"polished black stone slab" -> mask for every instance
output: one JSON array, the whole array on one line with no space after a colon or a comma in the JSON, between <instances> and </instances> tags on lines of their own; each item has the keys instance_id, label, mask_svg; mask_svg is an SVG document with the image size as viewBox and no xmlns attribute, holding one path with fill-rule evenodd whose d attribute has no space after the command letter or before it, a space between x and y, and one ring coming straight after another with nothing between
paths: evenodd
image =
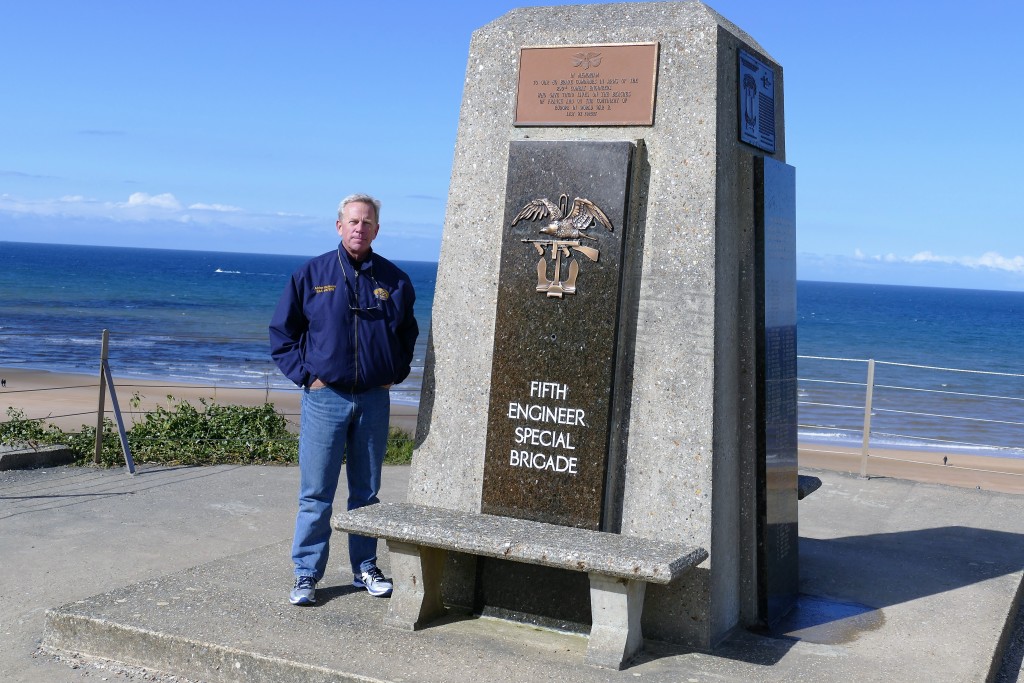
<instances>
[{"instance_id":1,"label":"polished black stone slab","mask_svg":"<svg viewBox=\"0 0 1024 683\"><path fill-rule=\"evenodd\" d=\"M797 389L795 225L795 169L774 159L761 157L755 160L755 208L758 296L758 429L759 555L759 609L763 620L770 624L779 620L795 606L799 587L797 507L798 497L797 447Z\"/></svg>"},{"instance_id":2,"label":"polished black stone slab","mask_svg":"<svg viewBox=\"0 0 1024 683\"><path fill-rule=\"evenodd\" d=\"M482 502L482 512L583 528L600 529L608 453L628 192L634 144L626 142L549 142L517 141L510 145L492 368Z\"/></svg>"}]
</instances>

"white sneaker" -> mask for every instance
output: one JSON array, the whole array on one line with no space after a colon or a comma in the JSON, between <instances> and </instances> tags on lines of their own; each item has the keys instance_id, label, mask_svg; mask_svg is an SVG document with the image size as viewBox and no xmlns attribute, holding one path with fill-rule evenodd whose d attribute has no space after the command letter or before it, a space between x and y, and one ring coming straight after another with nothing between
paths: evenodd
<instances>
[{"instance_id":1,"label":"white sneaker","mask_svg":"<svg viewBox=\"0 0 1024 683\"><path fill-rule=\"evenodd\" d=\"M316 580L309 576L300 576L296 578L294 586L290 594L289 599L290 603L294 605L311 605L316 603L315 592Z\"/></svg>"},{"instance_id":2,"label":"white sneaker","mask_svg":"<svg viewBox=\"0 0 1024 683\"><path fill-rule=\"evenodd\" d=\"M385 597L391 594L393 589L393 584L391 580L386 579L381 571L378 567L374 566L358 575L354 576L353 581L353 586L357 587L364 588L374 597Z\"/></svg>"}]
</instances>

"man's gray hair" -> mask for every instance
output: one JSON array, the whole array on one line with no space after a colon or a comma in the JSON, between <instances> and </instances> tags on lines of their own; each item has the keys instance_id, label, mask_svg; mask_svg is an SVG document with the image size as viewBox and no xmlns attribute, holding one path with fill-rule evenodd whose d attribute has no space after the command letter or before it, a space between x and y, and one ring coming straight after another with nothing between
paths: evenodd
<instances>
[{"instance_id":1,"label":"man's gray hair","mask_svg":"<svg viewBox=\"0 0 1024 683\"><path fill-rule=\"evenodd\" d=\"M348 204L356 202L369 204L373 206L375 211L375 222L379 223L381 206L381 201L367 194L351 194L342 200L338 207L338 220L341 220L344 209Z\"/></svg>"}]
</instances>

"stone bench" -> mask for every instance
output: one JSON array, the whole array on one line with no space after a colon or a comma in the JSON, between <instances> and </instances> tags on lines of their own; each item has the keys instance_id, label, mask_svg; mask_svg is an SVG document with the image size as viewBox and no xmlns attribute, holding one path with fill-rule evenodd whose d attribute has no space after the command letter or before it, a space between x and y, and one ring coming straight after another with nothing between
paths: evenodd
<instances>
[{"instance_id":1,"label":"stone bench","mask_svg":"<svg viewBox=\"0 0 1024 683\"><path fill-rule=\"evenodd\" d=\"M619 670L642 649L641 616L647 583L670 584L709 556L705 548L498 516L464 512L420 505L391 503L374 505L335 515L331 521L335 530L386 539L395 587L384 624L412 631L445 613L441 597L442 576L448 551L584 572L589 575L592 620L586 663Z\"/></svg>"}]
</instances>

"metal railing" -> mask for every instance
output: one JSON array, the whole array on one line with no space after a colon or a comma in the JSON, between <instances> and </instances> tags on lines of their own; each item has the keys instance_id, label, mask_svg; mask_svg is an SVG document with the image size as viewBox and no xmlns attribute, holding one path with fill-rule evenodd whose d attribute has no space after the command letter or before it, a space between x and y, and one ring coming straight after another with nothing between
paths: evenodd
<instances>
[{"instance_id":1,"label":"metal railing","mask_svg":"<svg viewBox=\"0 0 1024 683\"><path fill-rule=\"evenodd\" d=\"M892 458L878 450L952 452L980 455L1024 457L1024 373L944 367L868 359L800 355L797 384L800 442L836 442L860 448L860 475L867 476L870 458ZM266 356L264 339L231 339L226 342L250 346L252 357L251 381L222 383L137 381L122 377L117 380L117 391L206 390L221 404L275 403L278 413L297 429L299 390L281 377ZM52 396L64 390L98 389L101 394L98 410L91 409L25 414L23 418L51 423L94 415L101 434L106 404L101 393L114 386L104 378L108 369L117 374L119 360L108 361L104 345L101 341L100 383L88 383L83 374L82 381L59 386L26 388L12 385L0 389L0 408L18 404L17 398L45 391ZM167 338L167 348L186 355L193 340ZM405 393L409 404L414 404L420 389L392 389L393 395ZM147 414L128 407L129 420L136 421ZM272 401L274 397L292 392L295 400ZM117 340L126 347L132 340L124 335ZM162 363L184 361L164 355ZM47 404L68 405L67 401L54 400Z\"/></svg>"},{"instance_id":2,"label":"metal railing","mask_svg":"<svg viewBox=\"0 0 1024 683\"><path fill-rule=\"evenodd\" d=\"M955 452L977 455L1024 457L1024 382L1024 374L1018 373L956 368L864 359L800 355L798 383L799 429L803 435L813 435L819 439L831 436L844 443L860 443L860 476L868 476L869 458L878 457L874 450L884 448L909 451Z\"/></svg>"},{"instance_id":3,"label":"metal railing","mask_svg":"<svg viewBox=\"0 0 1024 683\"><path fill-rule=\"evenodd\" d=\"M177 381L133 379L121 375L116 381L112 375L118 371L117 361L111 361L110 350L117 350L117 341L112 347L109 332L103 329L99 341L99 381L88 382L89 376L75 371L88 361L80 358L74 368L58 367L50 369L20 368L16 365L5 366L12 372L0 380L0 424L20 420L58 427L67 435L86 431L88 418L95 418L95 442L93 462L101 462L107 415L112 412L116 420L116 429L128 473L134 473L135 467L127 433L132 425L157 411L139 409L140 402L158 406L160 401L142 401L141 392L166 391L172 405L159 407L172 409L175 402L197 400L223 406L252 406L274 404L274 411L290 425L288 431L297 433L301 390L279 374L268 357L251 363L263 369L246 373L254 378L247 382L235 378L228 382ZM266 355L264 338L203 338L203 340L251 346L251 353ZM195 337L179 338L163 334L160 339L168 348L181 349L198 342ZM418 400L419 389L392 388L392 397L406 395L405 404L413 392ZM4 340L14 336L24 339L32 336L25 333L15 335L0 333L0 355L4 349ZM13 377L24 377L26 370L33 375L30 386L13 381ZM116 339L125 347L132 346L133 338L122 334ZM52 411L52 405L82 407L82 410ZM164 354L159 361L165 363L182 363L181 359ZM40 386L40 378L61 378L50 386ZM392 433L388 443L411 441L411 436L398 438ZM43 401L37 397L42 393L47 394ZM83 389L90 390L86 399ZM91 404L96 409L84 409Z\"/></svg>"},{"instance_id":4,"label":"metal railing","mask_svg":"<svg viewBox=\"0 0 1024 683\"><path fill-rule=\"evenodd\" d=\"M50 387L0 387L1 394L33 393L98 387L95 383L87 383L93 372L83 373L82 367L93 367L94 362L103 363L106 358L117 379L117 388L134 389L164 389L173 390L182 388L209 390L216 397L218 392L229 395L233 392L262 392L264 403L270 403L272 394L287 393L301 394L302 390L281 374L270 360L266 337L188 336L161 334L158 346L143 353L128 354L124 349L133 345L137 338L130 335L109 335L104 331L95 337L97 355L90 358L78 358L77 362L51 365L40 353L28 363L26 369L81 377L81 383ZM188 356L191 346L196 345L233 345L243 349L244 360L231 361L247 368L250 379L211 380L192 377L178 379L182 373L190 373L183 366L193 364L182 357ZM20 346L32 345L32 339L43 340L52 336L45 334L0 332L0 365L18 373L20 364L5 363L6 346L13 346L10 339L29 339ZM414 405L419 400L419 387L407 388L408 382L390 389L393 400ZM95 410L43 415L37 419L46 420L94 415ZM297 424L298 411L278 411L284 417ZM144 367L139 362L140 355L144 355L151 363ZM129 365L133 371L131 375L124 373ZM166 383L148 377L162 377ZM173 372L160 371L173 366ZM109 344L109 353L103 344Z\"/></svg>"}]
</instances>

